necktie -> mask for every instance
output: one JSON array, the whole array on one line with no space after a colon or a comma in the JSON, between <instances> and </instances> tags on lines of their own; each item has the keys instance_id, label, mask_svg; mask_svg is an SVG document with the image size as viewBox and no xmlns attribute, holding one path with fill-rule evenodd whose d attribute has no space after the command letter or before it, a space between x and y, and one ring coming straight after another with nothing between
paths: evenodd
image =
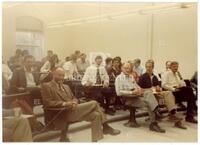
<instances>
[{"instance_id":1,"label":"necktie","mask_svg":"<svg viewBox=\"0 0 200 145\"><path fill-rule=\"evenodd\" d=\"M96 84L101 84L101 79L100 75L99 68L97 68L96 79Z\"/></svg>"}]
</instances>

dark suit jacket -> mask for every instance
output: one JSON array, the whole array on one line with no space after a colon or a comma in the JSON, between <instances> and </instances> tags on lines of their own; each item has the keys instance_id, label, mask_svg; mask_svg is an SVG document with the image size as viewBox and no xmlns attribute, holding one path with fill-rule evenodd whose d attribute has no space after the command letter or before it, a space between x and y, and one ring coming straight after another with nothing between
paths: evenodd
<instances>
[{"instance_id":1,"label":"dark suit jacket","mask_svg":"<svg viewBox=\"0 0 200 145\"><path fill-rule=\"evenodd\" d=\"M51 81L47 83L44 83L42 86L41 92L43 100L43 104L44 110L48 110L48 108L61 108L63 102L72 101L70 100L75 99L75 97L68 86L64 84L63 83L64 91L63 90L62 92L54 80ZM53 122L51 126L52 129L52 126L57 129L63 129L66 127L67 123L67 110L63 111L62 111ZM45 122L47 123L52 120L59 111L45 111Z\"/></svg>"},{"instance_id":2,"label":"dark suit jacket","mask_svg":"<svg viewBox=\"0 0 200 145\"><path fill-rule=\"evenodd\" d=\"M14 70L12 78L10 84L10 88L12 93L16 93L17 92L17 88L21 87L25 88L27 87L27 83L25 73L24 67L20 67L22 68L18 68ZM39 73L33 72L32 75L33 73L34 80L36 84L36 86L39 82Z\"/></svg>"},{"instance_id":3,"label":"dark suit jacket","mask_svg":"<svg viewBox=\"0 0 200 145\"><path fill-rule=\"evenodd\" d=\"M141 88L151 88L153 86L158 86L159 84L158 78L157 78L154 74L151 82L151 79L148 73L144 73L144 74L140 76L139 81L138 83Z\"/></svg>"}]
</instances>

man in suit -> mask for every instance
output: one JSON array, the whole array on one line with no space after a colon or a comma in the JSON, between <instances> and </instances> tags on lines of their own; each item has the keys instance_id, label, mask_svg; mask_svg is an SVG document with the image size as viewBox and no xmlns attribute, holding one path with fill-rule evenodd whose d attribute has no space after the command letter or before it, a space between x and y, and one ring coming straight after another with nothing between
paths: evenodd
<instances>
[{"instance_id":1,"label":"man in suit","mask_svg":"<svg viewBox=\"0 0 200 145\"><path fill-rule=\"evenodd\" d=\"M10 88L11 93L15 93L30 92L30 97L27 97L22 99L18 99L12 102L12 107L21 107L23 111L23 113L28 114L32 114L34 115L33 111L33 107L36 101L34 100L40 100L41 98L40 88L37 86L39 81L38 82L39 78L38 73L33 72L32 69L33 63L33 59L34 59L32 55L28 55L24 57L24 60L23 67L15 69L13 73L13 75L11 79ZM38 131L42 129L43 127L42 123L36 120L36 117L34 117L30 120L31 122L31 128Z\"/></svg>"},{"instance_id":2,"label":"man in suit","mask_svg":"<svg viewBox=\"0 0 200 145\"><path fill-rule=\"evenodd\" d=\"M28 104L32 107L33 107L34 99L36 98L40 98L40 90L37 85L38 85L39 81L39 74L35 72L32 71L33 63L33 59L34 59L32 55L26 55L24 59L24 63L23 67L18 68L14 70L13 75L11 79L10 89L11 93L18 93L27 91L30 92L32 98L31 99L27 99Z\"/></svg>"},{"instance_id":3,"label":"man in suit","mask_svg":"<svg viewBox=\"0 0 200 145\"><path fill-rule=\"evenodd\" d=\"M67 120L60 119L61 123L61 125L64 121L67 125L67 122L88 121L92 123L91 127L92 129L92 141L96 142L97 141L103 138L103 134L107 134L116 135L120 133L120 131L114 129L107 124L105 115L102 111L100 107L97 103L96 101L92 101L80 104L78 104L78 101L73 94L68 86L64 84L63 83L64 78L65 74L64 70L62 68L58 68L54 70L53 75L53 80L50 82L42 85L42 93L44 108L45 108L66 107L67 111L66 112L66 116ZM61 141L67 140L66 139L66 135L62 135L61 137ZM103 124L103 133L101 128L102 127ZM66 127L64 124L63 129Z\"/></svg>"}]
</instances>

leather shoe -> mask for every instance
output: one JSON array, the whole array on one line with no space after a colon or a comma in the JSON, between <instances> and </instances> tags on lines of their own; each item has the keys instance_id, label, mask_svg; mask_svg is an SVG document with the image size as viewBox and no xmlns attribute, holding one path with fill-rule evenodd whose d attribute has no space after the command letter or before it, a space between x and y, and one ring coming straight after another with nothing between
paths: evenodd
<instances>
[{"instance_id":1,"label":"leather shoe","mask_svg":"<svg viewBox=\"0 0 200 145\"><path fill-rule=\"evenodd\" d=\"M161 128L160 127L157 123L158 122L153 122L155 123L151 123L149 127L150 130L153 131L161 133L165 133L165 130Z\"/></svg>"},{"instance_id":2,"label":"leather shoe","mask_svg":"<svg viewBox=\"0 0 200 145\"><path fill-rule=\"evenodd\" d=\"M107 126L103 128L103 134L117 135L121 133L120 130L114 129L111 127L107 125Z\"/></svg>"},{"instance_id":3,"label":"leather shoe","mask_svg":"<svg viewBox=\"0 0 200 145\"><path fill-rule=\"evenodd\" d=\"M188 122L197 124L198 123L197 120L192 117L187 117L184 119Z\"/></svg>"},{"instance_id":4,"label":"leather shoe","mask_svg":"<svg viewBox=\"0 0 200 145\"><path fill-rule=\"evenodd\" d=\"M187 129L182 123L181 121L177 121L174 125L176 127L182 129Z\"/></svg>"}]
</instances>

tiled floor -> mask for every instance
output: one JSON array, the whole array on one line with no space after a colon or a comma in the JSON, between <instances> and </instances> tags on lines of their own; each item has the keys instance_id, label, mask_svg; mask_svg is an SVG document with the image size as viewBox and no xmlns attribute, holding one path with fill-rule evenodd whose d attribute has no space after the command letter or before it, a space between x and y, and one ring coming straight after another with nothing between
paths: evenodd
<instances>
[{"instance_id":1,"label":"tiled floor","mask_svg":"<svg viewBox=\"0 0 200 145\"><path fill-rule=\"evenodd\" d=\"M150 131L148 127L149 122L145 121L145 117L144 117L137 119L138 123L142 126L139 128L130 128L126 127L123 125L126 121L127 120L110 123L111 126L117 129L121 130L121 134L116 136L106 135L105 134L104 139L103 139L98 142L166 142L170 143L175 142L197 142L197 126L198 125L185 122L184 123L188 130L184 130L173 127L173 124L165 120L159 123L162 128L166 129L166 133L158 133ZM89 128L87 129L86 129L71 133L69 133L69 137L72 143L73 142L90 142L91 140L91 129ZM80 123L73 124L69 127L72 128L77 126L81 126L82 124L86 124L86 122L82 122ZM56 138L56 139L49 140L49 142L58 142L60 138ZM121 114L122 113L128 113L126 112L122 112L122 111L117 113L117 115ZM178 116L183 116L183 113L179 113ZM108 116L109 119L112 116Z\"/></svg>"}]
</instances>

